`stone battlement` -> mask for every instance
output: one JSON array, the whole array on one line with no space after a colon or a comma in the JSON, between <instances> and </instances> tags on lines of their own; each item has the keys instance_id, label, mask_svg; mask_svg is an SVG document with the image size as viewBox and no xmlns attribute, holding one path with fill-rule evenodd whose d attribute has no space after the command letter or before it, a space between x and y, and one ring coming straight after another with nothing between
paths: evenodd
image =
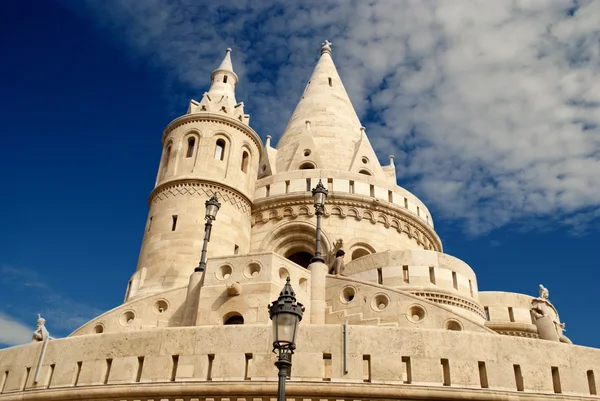
<instances>
[{"instance_id":1,"label":"stone battlement","mask_svg":"<svg viewBox=\"0 0 600 401\"><path fill-rule=\"evenodd\" d=\"M328 392L326 397L315 387L311 394L320 398L344 398L345 384L352 383L363 386L387 385L387 391L408 394L424 386L431 388L432 399L454 399L451 392L443 391L435 398L436 389L468 391L472 399L484 399L490 390L504 394L496 394L497 399L549 400L560 392L562 399L592 399L589 394L595 390L600 350L560 343L482 333L407 329L392 327L348 326L348 343L344 344L344 325L310 325L301 323L290 386L295 382L330 383L320 390ZM137 391L140 383L174 387L173 394L183 394L182 385L197 386L195 397L214 397L219 391L208 385L212 382L229 382L233 385L244 384L244 395L274 397L274 387L263 384L276 381L277 371L273 364L275 357L271 350L271 325L230 326L160 328L124 333L110 333L80 336L50 341L40 366L38 381L34 383L42 343L33 343L0 351L0 400L45 399L44 392L48 391L48 400L61 388L62 399L83 399L76 394L93 391L94 398L127 399ZM168 399L168 390L161 391L160 399ZM150 396L153 386L146 386L145 396ZM34 398L21 398L36 390Z\"/></svg>"},{"instance_id":2,"label":"stone battlement","mask_svg":"<svg viewBox=\"0 0 600 401\"><path fill-rule=\"evenodd\" d=\"M332 170L311 170L297 170L278 174L261 179L257 181L254 199L256 201L266 198L293 193L308 192L315 187L320 179L331 193L343 193L360 195L377 199L384 202L388 202L406 210L425 224L432 228L434 227L433 220L427 207L416 196L400 186L362 174Z\"/></svg>"}]
</instances>

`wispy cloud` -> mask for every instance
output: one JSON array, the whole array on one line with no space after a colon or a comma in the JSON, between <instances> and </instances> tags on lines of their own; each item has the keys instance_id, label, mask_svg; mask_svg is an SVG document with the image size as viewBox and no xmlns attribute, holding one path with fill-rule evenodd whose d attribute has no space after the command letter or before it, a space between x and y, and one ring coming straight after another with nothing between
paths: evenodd
<instances>
[{"instance_id":1,"label":"wispy cloud","mask_svg":"<svg viewBox=\"0 0 600 401\"><path fill-rule=\"evenodd\" d=\"M102 313L103 311L89 304L65 296L48 284L44 277L29 269L15 267L0 263L0 292L3 296L2 307L5 311L12 311L13 315L0 312L0 332L3 332L2 328L7 327L6 339L0 333L0 344L12 345L22 343L22 339L28 340L36 327L37 313L41 314L47 321L46 326L53 336L58 337L66 335L92 318ZM18 316L13 313L18 312Z\"/></svg>"},{"instance_id":2,"label":"wispy cloud","mask_svg":"<svg viewBox=\"0 0 600 401\"><path fill-rule=\"evenodd\" d=\"M25 343L30 340L36 325L31 328L26 326L12 317L0 312L0 346L3 345L11 346Z\"/></svg>"},{"instance_id":3,"label":"wispy cloud","mask_svg":"<svg viewBox=\"0 0 600 401\"><path fill-rule=\"evenodd\" d=\"M442 217L460 220L468 232L476 235L510 224L534 227L538 225L565 225L582 234L597 220L600 203L600 37L597 22L600 18L600 2L580 0L528 1L468 1L456 2L421 0L267 2L239 0L222 3L186 0L170 1L114 1L70 3L99 26L117 43L124 39L128 50L168 71L169 79L184 85L175 97L200 96L207 86L210 72L218 64L224 47L234 47L234 64L241 78L238 98L244 101L252 116L252 126L263 135L280 136L314 64L321 41L326 38L334 41L334 57L346 86L380 156L395 152L399 182L408 182Z\"/></svg>"}]
</instances>

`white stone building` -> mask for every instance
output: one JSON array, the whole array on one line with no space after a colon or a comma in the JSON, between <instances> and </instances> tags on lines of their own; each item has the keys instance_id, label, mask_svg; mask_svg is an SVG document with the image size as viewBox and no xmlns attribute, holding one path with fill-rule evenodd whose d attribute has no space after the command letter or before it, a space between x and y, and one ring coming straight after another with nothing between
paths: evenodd
<instances>
[{"instance_id":1,"label":"white stone building","mask_svg":"<svg viewBox=\"0 0 600 401\"><path fill-rule=\"evenodd\" d=\"M163 151L156 182L149 199L149 213L137 268L129 281L123 304L91 320L66 338L51 340L41 319L33 343L0 350L0 400L267 400L275 397L278 384L267 305L276 299L288 276L305 309L286 393L289 399L352 400L362 399L443 400L597 400L600 350L573 345L562 333L564 327L543 286L539 297L503 292L479 292L475 271L464 262L444 253L427 207L413 194L397 185L393 158L385 167L379 163L333 63L329 42L324 43L317 65L276 148L262 142L234 94L238 78L232 67L229 48L221 65L211 74L211 87L199 102L191 100L187 113L168 124L162 136ZM321 180L329 191L322 220L322 248L327 263L309 263L315 249L316 221L311 190ZM204 237L205 201L216 193L222 205L212 228L206 271L196 271ZM336 250L346 251L344 276L327 274Z\"/></svg>"}]
</instances>

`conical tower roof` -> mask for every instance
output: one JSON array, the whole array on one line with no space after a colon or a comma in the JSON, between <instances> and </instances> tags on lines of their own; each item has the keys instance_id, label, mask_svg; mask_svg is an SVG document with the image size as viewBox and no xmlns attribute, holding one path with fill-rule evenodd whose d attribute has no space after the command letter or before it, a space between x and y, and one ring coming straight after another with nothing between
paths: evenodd
<instances>
[{"instance_id":1,"label":"conical tower roof","mask_svg":"<svg viewBox=\"0 0 600 401\"><path fill-rule=\"evenodd\" d=\"M331 56L331 43L325 41L322 46L320 58L277 146L277 172L281 172L305 168L308 163L312 163L314 168L327 169L349 170L354 159L358 142L362 140L361 124L338 73Z\"/></svg>"},{"instance_id":2,"label":"conical tower roof","mask_svg":"<svg viewBox=\"0 0 600 401\"><path fill-rule=\"evenodd\" d=\"M235 86L238 81L237 75L233 70L231 58L231 48L227 48L225 57L218 68L211 73L211 86L208 92L211 95L221 95L229 97L235 105L236 102L235 97Z\"/></svg>"},{"instance_id":3,"label":"conical tower roof","mask_svg":"<svg viewBox=\"0 0 600 401\"><path fill-rule=\"evenodd\" d=\"M213 75L220 71L225 72L229 72L233 74L234 74L231 58L231 53L232 49L231 48L227 48L226 50L226 54L223 60L218 68L212 73Z\"/></svg>"},{"instance_id":4,"label":"conical tower roof","mask_svg":"<svg viewBox=\"0 0 600 401\"><path fill-rule=\"evenodd\" d=\"M199 113L204 112L222 114L232 117L248 125L250 116L244 113L244 106L243 102L237 103L235 96L235 87L238 81L238 76L233 70L231 58L231 48L227 48L225 56L218 68L213 71L211 75L211 85L209 91L205 92L201 101L199 102L192 100L188 109L188 114Z\"/></svg>"}]
</instances>

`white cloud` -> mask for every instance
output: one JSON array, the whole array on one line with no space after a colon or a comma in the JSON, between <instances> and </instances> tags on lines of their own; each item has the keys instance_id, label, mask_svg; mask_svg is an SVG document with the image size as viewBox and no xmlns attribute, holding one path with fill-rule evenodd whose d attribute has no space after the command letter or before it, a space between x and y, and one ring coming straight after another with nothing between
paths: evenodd
<instances>
[{"instance_id":1,"label":"white cloud","mask_svg":"<svg viewBox=\"0 0 600 401\"><path fill-rule=\"evenodd\" d=\"M563 224L582 234L598 216L600 197L600 36L597 26L600 15L600 2L559 0L487 1L353 1L265 2L241 0L220 4L188 0L170 1L88 1L79 11L101 25L117 43L123 36L133 53L168 69L170 78L188 86L196 98L207 88L210 71L217 66L225 47L234 47L234 64L241 79L238 95L252 114L252 126L263 135L280 135L316 60L320 42L327 37L334 42L334 58L358 112L363 115L373 145L382 157L395 152L400 183L406 182L444 217L463 221L468 232L476 234L514 223L521 225Z\"/></svg>"},{"instance_id":2,"label":"white cloud","mask_svg":"<svg viewBox=\"0 0 600 401\"><path fill-rule=\"evenodd\" d=\"M6 310L19 311L19 317L30 316L31 328L27 328L29 337L36 327L37 313L41 314L47 321L46 326L52 336L59 337L66 335L96 316L100 315L103 311L89 304L65 296L48 284L42 276L34 271L24 268L18 268L0 263L0 291L4 296L2 307ZM13 322L12 329L17 330L19 326L22 330L13 333L23 333L23 325L17 326L16 319L0 312L0 322ZM0 334L0 343L3 343L2 339Z\"/></svg>"},{"instance_id":3,"label":"white cloud","mask_svg":"<svg viewBox=\"0 0 600 401\"><path fill-rule=\"evenodd\" d=\"M17 320L1 312L0 313L0 344L2 344L11 346L23 344L31 340L32 334L35 328L36 327L30 328L17 321Z\"/></svg>"}]
</instances>

